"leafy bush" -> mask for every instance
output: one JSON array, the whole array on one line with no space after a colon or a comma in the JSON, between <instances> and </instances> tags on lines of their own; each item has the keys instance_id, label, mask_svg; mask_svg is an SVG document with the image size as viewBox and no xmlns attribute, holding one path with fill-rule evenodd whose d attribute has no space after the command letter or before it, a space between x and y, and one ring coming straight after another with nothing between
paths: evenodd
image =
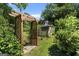
<instances>
[{"instance_id":1,"label":"leafy bush","mask_svg":"<svg viewBox=\"0 0 79 59\"><path fill-rule=\"evenodd\" d=\"M0 17L1 21L0 19L0 51L2 54L15 55L20 55L21 52L20 49L21 51L20 46L19 39L18 41L15 35L14 35L12 31L13 31L13 28L9 26L8 20L3 18L4 17ZM11 31L11 29L12 29L12 30Z\"/></svg>"},{"instance_id":2,"label":"leafy bush","mask_svg":"<svg viewBox=\"0 0 79 59\"><path fill-rule=\"evenodd\" d=\"M20 45L15 36L11 34L8 32L9 34L6 35L5 38L0 37L0 50L2 53L6 53L10 55L20 55L20 49L21 51L20 46Z\"/></svg>"},{"instance_id":3,"label":"leafy bush","mask_svg":"<svg viewBox=\"0 0 79 59\"><path fill-rule=\"evenodd\" d=\"M59 49L63 51L65 55L76 55L76 49L77 49L75 44L77 44L77 40L75 39L78 38L79 40L78 36L76 36L76 38L75 38L71 38L75 36L73 36L74 34L74 33L68 31L62 30L61 30L56 33L57 35L56 36L59 41ZM78 35L79 35L79 34L77 34ZM72 34L73 34L73 35L72 35Z\"/></svg>"},{"instance_id":4,"label":"leafy bush","mask_svg":"<svg viewBox=\"0 0 79 59\"><path fill-rule=\"evenodd\" d=\"M79 26L78 27L79 23L79 22L75 17L71 16L70 17L63 19L58 20L56 23L56 31L55 35L56 33L57 44L56 45L58 46L55 47L53 46L50 48L50 53L54 54L61 55L68 55L66 56L71 55L77 55L77 51L79 51L79 28L78 30ZM55 52L52 51L51 53L51 50L54 49L56 50L56 49L57 47L57 49L60 53L58 54L58 52L57 51Z\"/></svg>"},{"instance_id":5,"label":"leafy bush","mask_svg":"<svg viewBox=\"0 0 79 59\"><path fill-rule=\"evenodd\" d=\"M55 24L56 28L56 32L57 31L61 29L69 30L70 31L74 31L78 29L79 29L79 22L77 18L72 16L68 16L70 17L67 17L64 19L57 20Z\"/></svg>"},{"instance_id":6,"label":"leafy bush","mask_svg":"<svg viewBox=\"0 0 79 59\"><path fill-rule=\"evenodd\" d=\"M49 55L56 56L65 56L64 52L62 52L61 48L60 50L57 44L52 45L49 49Z\"/></svg>"}]
</instances>

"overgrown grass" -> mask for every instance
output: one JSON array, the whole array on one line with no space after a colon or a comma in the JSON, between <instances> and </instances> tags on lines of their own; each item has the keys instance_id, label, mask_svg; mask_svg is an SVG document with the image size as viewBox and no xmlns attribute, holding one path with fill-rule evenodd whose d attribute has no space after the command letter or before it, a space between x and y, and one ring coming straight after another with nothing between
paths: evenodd
<instances>
[{"instance_id":1,"label":"overgrown grass","mask_svg":"<svg viewBox=\"0 0 79 59\"><path fill-rule=\"evenodd\" d=\"M28 53L24 55L33 56L48 56L49 55L49 51L48 50L50 46L54 43L54 37L49 38L45 37L42 37L39 41L39 45L34 49Z\"/></svg>"}]
</instances>

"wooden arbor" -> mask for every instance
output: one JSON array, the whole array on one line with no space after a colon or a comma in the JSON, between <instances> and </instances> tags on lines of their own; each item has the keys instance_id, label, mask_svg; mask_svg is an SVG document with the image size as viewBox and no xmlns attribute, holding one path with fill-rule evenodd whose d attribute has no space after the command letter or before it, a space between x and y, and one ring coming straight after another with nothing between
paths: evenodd
<instances>
[{"instance_id":1,"label":"wooden arbor","mask_svg":"<svg viewBox=\"0 0 79 59\"><path fill-rule=\"evenodd\" d=\"M38 39L37 26L37 22L35 18L31 16L25 14L15 13L13 12L8 15L12 16L16 18L16 35L18 39L19 39L21 44L21 48L23 49L23 21L30 21L31 23L31 30L30 41L31 45L38 45Z\"/></svg>"}]
</instances>

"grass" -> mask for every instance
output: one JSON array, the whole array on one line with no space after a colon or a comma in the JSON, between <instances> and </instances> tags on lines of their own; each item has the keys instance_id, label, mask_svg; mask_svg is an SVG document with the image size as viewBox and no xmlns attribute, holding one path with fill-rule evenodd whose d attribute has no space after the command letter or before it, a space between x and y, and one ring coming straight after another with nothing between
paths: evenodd
<instances>
[{"instance_id":1,"label":"grass","mask_svg":"<svg viewBox=\"0 0 79 59\"><path fill-rule=\"evenodd\" d=\"M54 43L54 37L49 38L43 37L39 40L39 45L30 52L24 55L33 56L48 56L49 55L49 51L48 50L50 46Z\"/></svg>"},{"instance_id":2,"label":"grass","mask_svg":"<svg viewBox=\"0 0 79 59\"><path fill-rule=\"evenodd\" d=\"M29 32L23 32L23 45L26 45L24 44L29 43L29 39L30 41L29 36Z\"/></svg>"}]
</instances>

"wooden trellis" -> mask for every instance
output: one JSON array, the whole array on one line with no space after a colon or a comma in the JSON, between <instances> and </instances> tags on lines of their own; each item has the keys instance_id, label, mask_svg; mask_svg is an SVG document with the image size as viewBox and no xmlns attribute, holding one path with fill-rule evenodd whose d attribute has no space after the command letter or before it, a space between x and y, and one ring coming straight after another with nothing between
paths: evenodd
<instances>
[{"instance_id":1,"label":"wooden trellis","mask_svg":"<svg viewBox=\"0 0 79 59\"><path fill-rule=\"evenodd\" d=\"M30 40L31 45L38 45L38 37L37 26L37 22L35 18L31 16L23 14L15 13L13 12L8 15L15 17L16 17L16 35L19 40L20 40L21 46L21 51L23 51L23 22L26 21L30 21L31 23L31 31L30 35L31 33Z\"/></svg>"}]
</instances>

